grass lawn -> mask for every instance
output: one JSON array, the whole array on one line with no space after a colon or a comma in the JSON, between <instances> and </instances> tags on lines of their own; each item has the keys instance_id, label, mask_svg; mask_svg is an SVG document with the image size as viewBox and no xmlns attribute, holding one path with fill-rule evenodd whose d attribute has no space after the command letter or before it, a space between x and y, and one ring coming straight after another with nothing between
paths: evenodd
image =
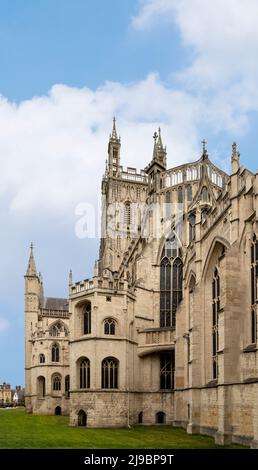
<instances>
[{"instance_id":1,"label":"grass lawn","mask_svg":"<svg viewBox=\"0 0 258 470\"><path fill-rule=\"evenodd\" d=\"M68 426L68 417L60 416L41 416L26 414L23 409L0 409L0 448L18 448L22 449L29 448L75 448L80 449L115 448L144 448L148 449L169 448L179 449L194 448L220 448L215 445L212 438L196 435L192 436L187 434L184 430L168 426L146 427L142 426L129 429L101 429L79 428L72 428ZM230 448L240 448L240 446L234 445Z\"/></svg>"}]
</instances>

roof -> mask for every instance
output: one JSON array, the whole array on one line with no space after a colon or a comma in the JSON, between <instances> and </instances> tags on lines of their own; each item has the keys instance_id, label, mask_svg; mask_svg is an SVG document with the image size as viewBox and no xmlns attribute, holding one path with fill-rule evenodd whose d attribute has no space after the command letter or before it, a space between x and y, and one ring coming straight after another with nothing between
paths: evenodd
<instances>
[{"instance_id":1,"label":"roof","mask_svg":"<svg viewBox=\"0 0 258 470\"><path fill-rule=\"evenodd\" d=\"M59 310L68 311L69 309L68 299L61 298L44 297L42 308L43 308L51 310Z\"/></svg>"}]
</instances>

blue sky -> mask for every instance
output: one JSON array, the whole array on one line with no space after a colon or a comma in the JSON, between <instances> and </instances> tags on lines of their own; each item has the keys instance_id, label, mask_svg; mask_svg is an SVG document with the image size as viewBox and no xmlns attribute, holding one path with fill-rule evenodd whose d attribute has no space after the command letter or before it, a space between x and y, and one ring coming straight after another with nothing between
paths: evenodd
<instances>
[{"instance_id":1,"label":"blue sky","mask_svg":"<svg viewBox=\"0 0 258 470\"><path fill-rule=\"evenodd\" d=\"M37 267L43 273L46 295L67 296L68 269L73 268L74 280L90 276L98 247L97 239L78 239L75 234L76 208L80 202L96 203L106 158L107 142L113 115L117 115L117 125L122 138L122 164L144 168L151 157L153 132L161 125L163 138L167 145L169 166L199 158L203 136L207 139L210 158L225 170L230 171L231 144L236 139L241 155L241 163L253 172L257 171L258 81L258 66L257 62L258 32L256 22L258 7L256 0L217 0L216 5L204 0L104 0L0 0L0 158L1 162L0 185L0 381L24 384L23 277L27 262L29 243L34 240Z\"/></svg>"},{"instance_id":2,"label":"blue sky","mask_svg":"<svg viewBox=\"0 0 258 470\"><path fill-rule=\"evenodd\" d=\"M178 38L171 30L171 26L163 24L162 29L157 28L150 33L135 35L135 31L130 27L130 17L137 13L138 1L126 0L94 0L15 0L11 2L1 0L0 24L1 38L1 93L11 99L18 101L31 98L32 96L47 93L53 84L58 83L79 87L86 86L94 88L109 80L127 82L143 79L151 70L158 71L165 81L174 67L171 63L171 48L164 47L164 42L173 43L173 54L176 59L176 67L186 58L180 54L180 46Z\"/></svg>"}]
</instances>

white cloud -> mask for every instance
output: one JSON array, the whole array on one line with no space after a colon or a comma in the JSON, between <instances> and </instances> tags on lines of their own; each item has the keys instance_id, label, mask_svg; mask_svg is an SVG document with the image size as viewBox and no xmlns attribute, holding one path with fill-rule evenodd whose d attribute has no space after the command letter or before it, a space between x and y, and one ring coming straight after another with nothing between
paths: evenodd
<instances>
[{"instance_id":1,"label":"white cloud","mask_svg":"<svg viewBox=\"0 0 258 470\"><path fill-rule=\"evenodd\" d=\"M150 75L143 81L127 85L109 82L97 90L71 88L64 85L55 85L46 96L34 98L16 105L3 98L0 101L0 158L1 162L0 191L8 209L12 213L33 211L37 209L50 214L71 210L79 201L90 201L95 199L98 189L96 185L104 171L107 148L108 136L111 129L113 113L117 116L117 126L122 138L122 163L144 167L151 159L153 142L152 137L154 131L161 125L164 139L167 145L171 164L185 160L199 157L193 151L197 150L200 105L187 94L167 88L161 83L157 75Z\"/></svg>"},{"instance_id":2,"label":"white cloud","mask_svg":"<svg viewBox=\"0 0 258 470\"><path fill-rule=\"evenodd\" d=\"M176 3L174 0L139 0L139 13L132 18L132 23L135 29L143 30L151 26L155 22L163 15L169 15L173 21L175 11Z\"/></svg>"},{"instance_id":3,"label":"white cloud","mask_svg":"<svg viewBox=\"0 0 258 470\"><path fill-rule=\"evenodd\" d=\"M162 18L170 21L177 25L183 45L192 48L193 55L190 67L185 70L182 75L187 85L192 88L215 89L219 86L231 85L231 80L245 82L245 89L249 106L253 106L253 100L250 95L256 90L255 82L258 76L258 63L256 59L258 44L258 30L257 26L258 10L257 0L219 0L212 2L205 0L143 0L139 2L140 8L137 16L132 19L133 26L139 30L147 29ZM256 92L255 101L255 108L258 102Z\"/></svg>"},{"instance_id":4,"label":"white cloud","mask_svg":"<svg viewBox=\"0 0 258 470\"><path fill-rule=\"evenodd\" d=\"M200 128L204 125L206 135L219 133L229 133L234 140L246 134L250 128L251 123L250 116L257 117L258 105L258 63L256 59L258 44L258 30L257 26L258 10L258 4L256 0L218 0L212 3L205 0L139 0L139 14L132 19L132 24L135 30L145 31L153 26L162 27L163 21L171 24L171 32L176 24L181 40L181 45L187 49L191 63L173 76L178 82L178 86L191 101L195 107L202 115L199 120ZM170 45L164 45L167 49Z\"/></svg>"},{"instance_id":5,"label":"white cloud","mask_svg":"<svg viewBox=\"0 0 258 470\"><path fill-rule=\"evenodd\" d=\"M5 319L1 317L0 318L0 334L5 332L9 327L9 322Z\"/></svg>"}]
</instances>

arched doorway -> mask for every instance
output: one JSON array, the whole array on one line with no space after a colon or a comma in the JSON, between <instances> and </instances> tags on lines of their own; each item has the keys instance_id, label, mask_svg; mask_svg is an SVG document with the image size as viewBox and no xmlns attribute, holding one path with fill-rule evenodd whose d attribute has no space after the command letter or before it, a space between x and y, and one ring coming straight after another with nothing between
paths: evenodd
<instances>
[{"instance_id":1,"label":"arched doorway","mask_svg":"<svg viewBox=\"0 0 258 470\"><path fill-rule=\"evenodd\" d=\"M58 405L55 409L55 415L59 416L60 415L62 414L61 409L60 405L59 407Z\"/></svg>"},{"instance_id":2,"label":"arched doorway","mask_svg":"<svg viewBox=\"0 0 258 470\"><path fill-rule=\"evenodd\" d=\"M80 410L78 414L78 426L85 427L87 426L87 414L84 412L86 411Z\"/></svg>"},{"instance_id":3,"label":"arched doorway","mask_svg":"<svg viewBox=\"0 0 258 470\"><path fill-rule=\"evenodd\" d=\"M166 416L164 412L158 412L156 415L156 424L165 424L166 420Z\"/></svg>"}]
</instances>

